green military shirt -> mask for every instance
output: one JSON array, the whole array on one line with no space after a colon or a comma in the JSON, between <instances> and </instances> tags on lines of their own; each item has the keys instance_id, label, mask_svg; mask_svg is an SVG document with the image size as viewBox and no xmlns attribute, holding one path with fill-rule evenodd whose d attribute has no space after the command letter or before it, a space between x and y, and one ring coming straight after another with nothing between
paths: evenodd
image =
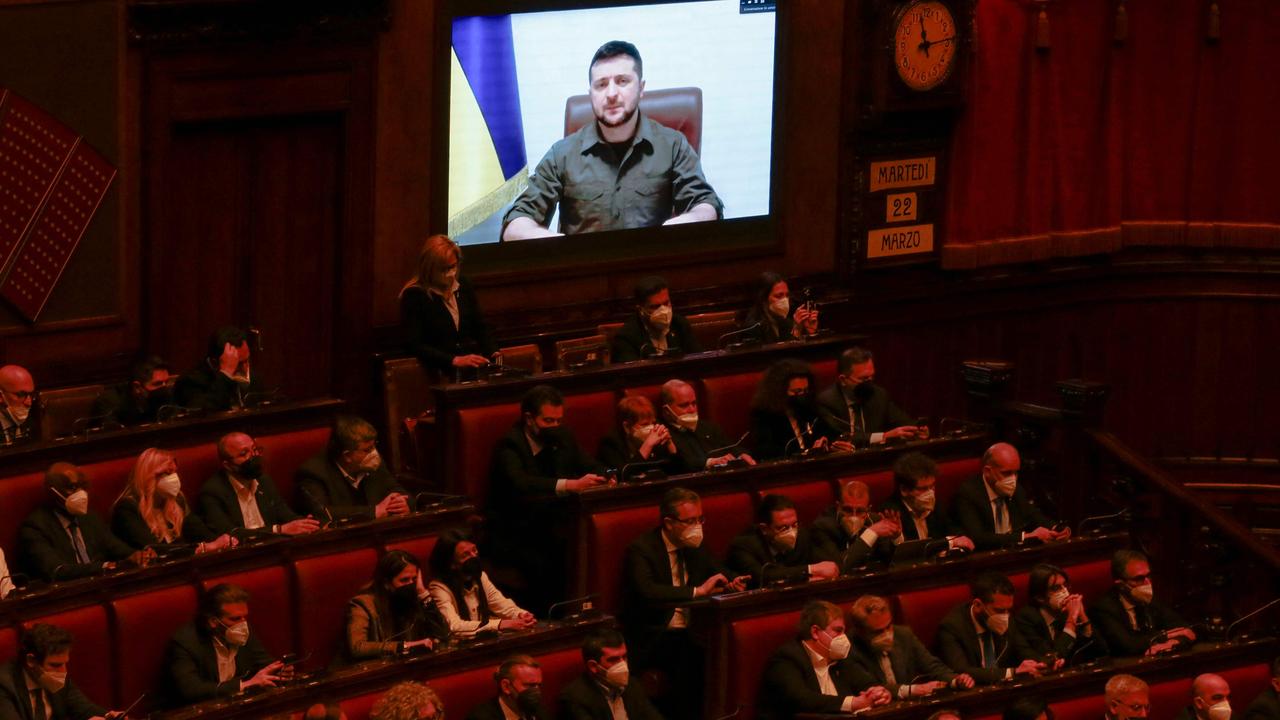
<instances>
[{"instance_id":1,"label":"green military shirt","mask_svg":"<svg viewBox=\"0 0 1280 720\"><path fill-rule=\"evenodd\" d=\"M503 217L502 232L515 217L528 217L547 228L558 203L560 208L559 231L566 234L655 226L704 202L716 208L718 218L723 216L722 203L702 174L699 158L682 133L655 122L640 113L636 132L629 144L611 145L599 136L596 122L590 122L571 135L555 143L530 176L528 187Z\"/></svg>"}]
</instances>

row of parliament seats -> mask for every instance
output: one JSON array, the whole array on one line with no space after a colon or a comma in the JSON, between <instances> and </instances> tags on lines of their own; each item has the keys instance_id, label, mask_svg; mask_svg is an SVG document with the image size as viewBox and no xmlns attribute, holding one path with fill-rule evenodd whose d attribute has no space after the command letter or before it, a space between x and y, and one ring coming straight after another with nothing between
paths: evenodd
<instances>
[{"instance_id":1,"label":"row of parliament seats","mask_svg":"<svg viewBox=\"0 0 1280 720\"><path fill-rule=\"evenodd\" d=\"M29 620L25 624L48 622L73 632L72 677L91 698L114 707L125 707L145 691L150 707L158 697L166 646L175 631L195 617L198 593L222 582L238 584L250 592L250 626L271 654L298 653L304 672L327 667L341 642L346 602L370 579L381 552L403 548L426 562L437 537L434 533L388 543L384 546L358 548L308 556L207 578L193 583L170 584ZM18 652L16 628L0 628L0 663L14 658Z\"/></svg>"},{"instance_id":2,"label":"row of parliament seats","mask_svg":"<svg viewBox=\"0 0 1280 720\"><path fill-rule=\"evenodd\" d=\"M267 473L275 482L281 494L295 509L299 507L294 500L294 472L308 458L324 450L330 433L326 426L260 436L255 439L265 452L264 461ZM43 470L0 477L0 547L4 548L11 570L15 560L19 527L29 513L46 500L43 484ZM137 454L89 463L81 466L90 481L90 508L110 524L112 506L126 485ZM190 504L194 504L201 485L222 467L216 451L216 437L200 443L173 448L162 448L175 454L184 494Z\"/></svg>"},{"instance_id":3,"label":"row of parliament seats","mask_svg":"<svg viewBox=\"0 0 1280 720\"><path fill-rule=\"evenodd\" d=\"M458 429L457 435L447 438L447 464L463 484L456 491L466 496L479 508L485 508L492 451L497 442L520 418L519 399L513 399L509 402L453 409L447 425ZM696 390L699 402L699 414L720 424L730 442L735 441L749 430L750 403L761 376L761 370L695 379L685 378ZM605 390L565 395L565 421L585 453L594 454L602 438L617 426L616 404L625 395L645 395L660 409L659 394L660 384ZM836 375L835 359L813 364L819 389L833 383Z\"/></svg>"},{"instance_id":4,"label":"row of parliament seats","mask_svg":"<svg viewBox=\"0 0 1280 720\"><path fill-rule=\"evenodd\" d=\"M778 493L787 495L796 505L801 522L808 524L834 505L837 490L841 483L850 479L859 479L869 485L873 506L883 501L893 492L892 471L882 470L873 472L834 478L812 479L799 476L791 483L748 491L709 494L701 498L706 519L704 544L715 557L724 558L732 538L754 523L755 508L765 494ZM607 612L616 612L620 604L623 558L627 546L634 538L659 525L659 510L655 504L596 512L588 520L588 530L586 567L590 568L586 592L598 595L600 606ZM946 505L964 480L977 474L981 462L977 457L940 462L936 490L940 507Z\"/></svg>"}]
</instances>

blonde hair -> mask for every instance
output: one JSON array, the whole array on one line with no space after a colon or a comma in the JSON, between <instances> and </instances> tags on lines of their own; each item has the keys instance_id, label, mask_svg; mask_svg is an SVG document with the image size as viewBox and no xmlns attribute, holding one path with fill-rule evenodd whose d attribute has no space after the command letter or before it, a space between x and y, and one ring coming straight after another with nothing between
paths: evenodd
<instances>
[{"instance_id":1,"label":"blonde hair","mask_svg":"<svg viewBox=\"0 0 1280 720\"><path fill-rule=\"evenodd\" d=\"M416 274L407 281L400 291L401 295L410 288L418 287L424 290L429 289L431 278L437 268L450 260L455 260L461 264L462 254L460 246L446 235L440 234L435 234L427 237L424 242L419 254Z\"/></svg>"},{"instance_id":2,"label":"blonde hair","mask_svg":"<svg viewBox=\"0 0 1280 720\"><path fill-rule=\"evenodd\" d=\"M172 453L155 448L148 448L141 453L130 472L126 485L116 503L127 498L136 501L140 515L157 540L164 542L172 542L180 538L186 513L185 502L180 490L174 497L163 498L160 507L156 508L156 471L176 458Z\"/></svg>"},{"instance_id":3,"label":"blonde hair","mask_svg":"<svg viewBox=\"0 0 1280 720\"><path fill-rule=\"evenodd\" d=\"M370 720L418 720L419 710L429 704L435 706L437 718L443 718L445 713L444 705L435 691L425 684L408 681L393 686L373 704L370 715Z\"/></svg>"}]
</instances>

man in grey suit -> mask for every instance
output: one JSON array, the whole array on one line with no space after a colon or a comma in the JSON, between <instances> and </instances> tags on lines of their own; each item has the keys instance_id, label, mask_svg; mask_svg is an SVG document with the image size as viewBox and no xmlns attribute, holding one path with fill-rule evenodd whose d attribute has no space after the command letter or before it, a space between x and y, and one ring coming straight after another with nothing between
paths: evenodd
<instances>
[{"instance_id":1,"label":"man in grey suit","mask_svg":"<svg viewBox=\"0 0 1280 720\"><path fill-rule=\"evenodd\" d=\"M850 609L850 618L857 637L850 660L873 678L877 684L885 687L898 699L909 699L925 697L945 687L969 689L974 686L974 679L967 674L954 672L926 649L910 628L904 625L895 625L888 601L882 597L864 594L854 602Z\"/></svg>"}]
</instances>

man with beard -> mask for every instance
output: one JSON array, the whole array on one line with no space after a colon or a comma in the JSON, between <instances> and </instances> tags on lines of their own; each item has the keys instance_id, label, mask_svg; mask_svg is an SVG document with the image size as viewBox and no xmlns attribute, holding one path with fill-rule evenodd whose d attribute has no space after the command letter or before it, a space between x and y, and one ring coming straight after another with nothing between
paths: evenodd
<instances>
[{"instance_id":1,"label":"man with beard","mask_svg":"<svg viewBox=\"0 0 1280 720\"><path fill-rule=\"evenodd\" d=\"M15 365L0 366L0 443L7 445L36 439L36 428L30 413L35 396L35 388L33 378L25 368Z\"/></svg>"},{"instance_id":2,"label":"man with beard","mask_svg":"<svg viewBox=\"0 0 1280 720\"><path fill-rule=\"evenodd\" d=\"M872 353L860 346L844 351L839 357L837 382L818 395L818 411L830 434L848 439L857 447L881 444L894 439L907 440L928 438L929 432L927 425L917 425L913 419L895 405L884 388L874 383L875 369Z\"/></svg>"},{"instance_id":3,"label":"man with beard","mask_svg":"<svg viewBox=\"0 0 1280 720\"><path fill-rule=\"evenodd\" d=\"M722 218L722 203L702 173L699 158L682 133L654 122L638 109L644 89L642 60L636 46L624 41L608 41L597 50L589 66L589 94L596 121L554 144L529 177L529 185L503 217L502 242L577 233L708 221ZM559 233L548 228L557 205L560 210Z\"/></svg>"},{"instance_id":4,"label":"man with beard","mask_svg":"<svg viewBox=\"0 0 1280 720\"><path fill-rule=\"evenodd\" d=\"M543 676L540 664L531 656L522 654L508 657L495 671L494 677L498 690L498 696L472 709L466 720L507 720L512 717L521 720L550 720L551 714L542 701Z\"/></svg>"},{"instance_id":5,"label":"man with beard","mask_svg":"<svg viewBox=\"0 0 1280 720\"><path fill-rule=\"evenodd\" d=\"M169 363L158 357L152 356L134 365L130 381L104 389L95 401L91 416L99 423L113 422L128 426L156 422L159 408L173 403L169 382L171 377Z\"/></svg>"}]
</instances>

